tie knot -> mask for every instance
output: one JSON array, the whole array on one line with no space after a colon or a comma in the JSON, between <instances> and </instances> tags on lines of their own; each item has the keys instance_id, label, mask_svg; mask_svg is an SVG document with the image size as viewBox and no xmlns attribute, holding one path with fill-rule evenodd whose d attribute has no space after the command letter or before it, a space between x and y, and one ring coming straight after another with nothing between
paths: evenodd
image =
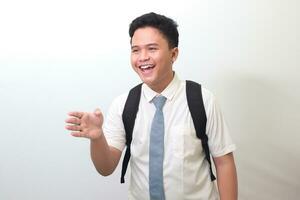
<instances>
[{"instance_id":1,"label":"tie knot","mask_svg":"<svg viewBox=\"0 0 300 200\"><path fill-rule=\"evenodd\" d=\"M156 97L153 99L154 106L155 104L156 109L162 110L162 108L164 105L166 101L166 97L165 97L161 95Z\"/></svg>"}]
</instances>

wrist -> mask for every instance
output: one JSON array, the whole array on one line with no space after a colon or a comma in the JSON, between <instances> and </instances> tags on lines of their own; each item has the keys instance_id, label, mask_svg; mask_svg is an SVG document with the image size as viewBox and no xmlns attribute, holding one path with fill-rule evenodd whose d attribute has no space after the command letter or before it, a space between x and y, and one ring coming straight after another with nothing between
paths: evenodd
<instances>
[{"instance_id":1,"label":"wrist","mask_svg":"<svg viewBox=\"0 0 300 200\"><path fill-rule=\"evenodd\" d=\"M89 139L93 142L96 142L102 140L104 137L103 131L104 130L100 129L98 131L97 129L95 136Z\"/></svg>"}]
</instances>

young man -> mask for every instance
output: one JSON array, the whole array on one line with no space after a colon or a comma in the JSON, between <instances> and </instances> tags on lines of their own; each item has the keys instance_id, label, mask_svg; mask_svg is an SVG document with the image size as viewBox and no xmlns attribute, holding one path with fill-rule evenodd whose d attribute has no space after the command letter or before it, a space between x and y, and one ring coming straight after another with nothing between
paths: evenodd
<instances>
[{"instance_id":1,"label":"young man","mask_svg":"<svg viewBox=\"0 0 300 200\"><path fill-rule=\"evenodd\" d=\"M221 113L217 106L213 95L206 89L202 87L202 96L207 119L206 126L206 132L208 139L209 149L216 167L218 190L211 178L208 163L202 148L200 139L196 137L195 129L187 103L186 96L186 82L180 80L171 67L178 56L178 36L177 25L172 19L153 13L148 13L137 18L131 23L129 32L131 39L131 63L134 70L139 76L143 82L140 99L139 108L136 118L132 135L131 150L131 174L128 198L137 200L156 199L179 200L185 199L222 200L237 200L237 178L233 155L235 147L230 137ZM71 130L73 136L90 138L91 143L91 157L98 172L104 176L111 175L118 164L126 142L124 126L122 119L122 114L128 94L124 94L115 99L110 108L105 123L100 109L96 109L93 113L81 112L69 112L66 129ZM151 147L161 142L163 149L162 153L153 154L159 147ZM155 102L157 98L164 99L159 112ZM153 131L160 129L156 127L163 127L158 132L164 137L157 140L158 135L153 136ZM157 156L162 158L161 164L157 161L153 161ZM154 176L161 174L160 179ZM156 167L154 172L152 166ZM158 125L152 125L158 122Z\"/></svg>"}]
</instances>

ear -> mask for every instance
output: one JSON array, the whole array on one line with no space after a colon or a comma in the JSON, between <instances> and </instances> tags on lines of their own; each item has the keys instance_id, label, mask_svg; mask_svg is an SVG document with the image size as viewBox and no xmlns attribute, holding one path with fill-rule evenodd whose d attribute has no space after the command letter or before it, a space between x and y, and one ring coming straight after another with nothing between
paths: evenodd
<instances>
[{"instance_id":1,"label":"ear","mask_svg":"<svg viewBox=\"0 0 300 200\"><path fill-rule=\"evenodd\" d=\"M171 54L172 52L171 56L173 57L171 57L172 61L173 64L176 60L178 56L179 51L178 47L174 47L171 51L172 51Z\"/></svg>"}]
</instances>

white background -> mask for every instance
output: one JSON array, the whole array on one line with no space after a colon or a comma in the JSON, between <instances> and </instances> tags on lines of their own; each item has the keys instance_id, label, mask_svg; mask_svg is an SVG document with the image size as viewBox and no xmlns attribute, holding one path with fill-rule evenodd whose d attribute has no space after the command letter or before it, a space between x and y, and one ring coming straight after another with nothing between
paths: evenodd
<instances>
[{"instance_id":1,"label":"white background","mask_svg":"<svg viewBox=\"0 0 300 200\"><path fill-rule=\"evenodd\" d=\"M238 148L235 154L239 180L239 200L266 200L299 199L300 191L300 144L300 124L299 59L300 55L299 0L222 0L212 1L206 0L184 1L128 1L62 0L43 1L39 0L2 0L0 6L0 200L66 200L127 199L127 184L120 185L120 166L111 177L102 177L96 173L89 156L89 140L71 137L63 127L67 112L73 110L92 111L99 106L105 114L113 98L129 89L140 81L131 68L129 60L130 51L128 31L129 23L136 17L147 12L154 11L169 16L178 22L180 35L179 47L180 54L174 68L182 79L190 79L200 82L217 96L231 131Z\"/></svg>"}]
</instances>

